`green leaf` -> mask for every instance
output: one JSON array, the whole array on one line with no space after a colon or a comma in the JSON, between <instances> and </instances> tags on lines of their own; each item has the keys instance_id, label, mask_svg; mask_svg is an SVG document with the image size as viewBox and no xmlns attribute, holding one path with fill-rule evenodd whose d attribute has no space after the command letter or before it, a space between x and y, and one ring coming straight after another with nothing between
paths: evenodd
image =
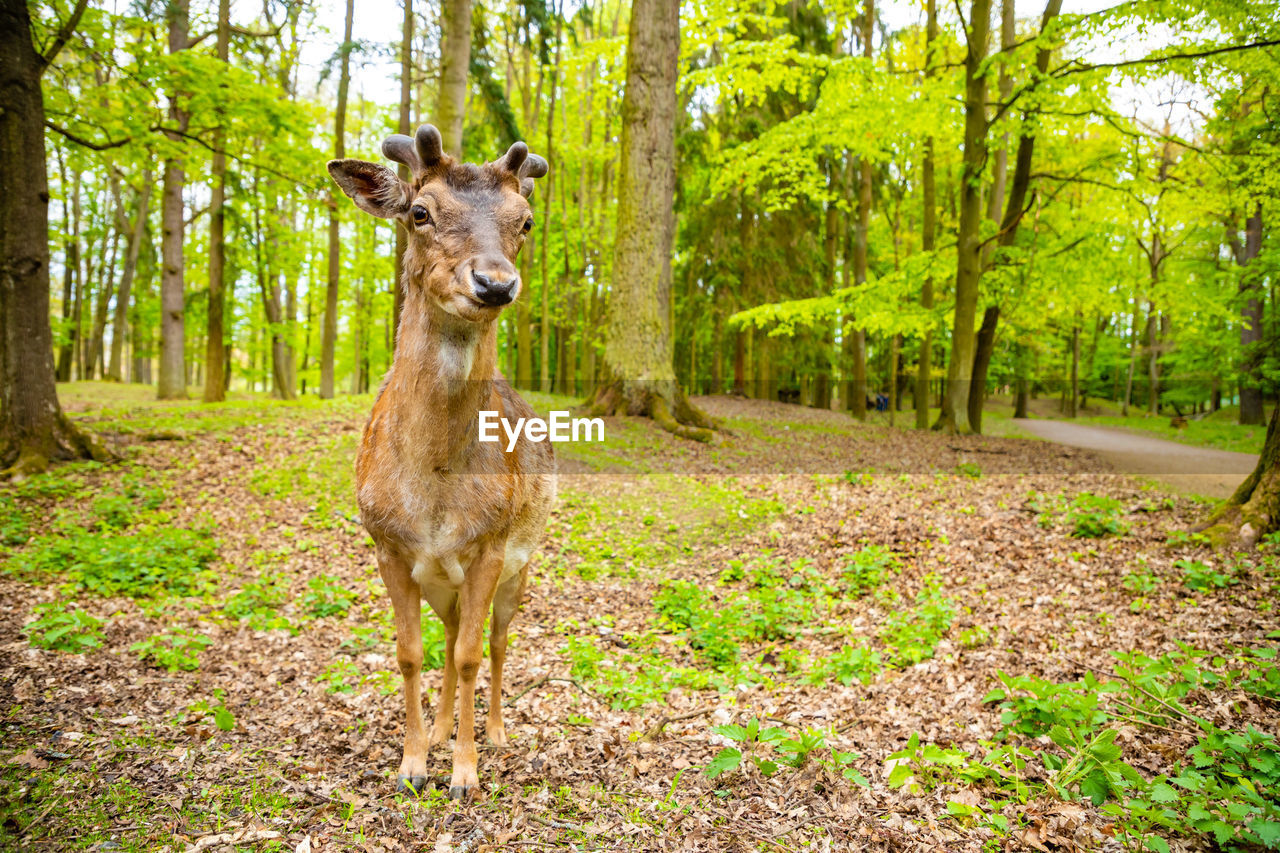
<instances>
[{"instance_id":1,"label":"green leaf","mask_svg":"<svg viewBox=\"0 0 1280 853\"><path fill-rule=\"evenodd\" d=\"M738 768L742 759L742 752L736 748L728 747L721 750L704 769L705 774L710 778L715 778L724 773Z\"/></svg>"},{"instance_id":2,"label":"green leaf","mask_svg":"<svg viewBox=\"0 0 1280 853\"><path fill-rule=\"evenodd\" d=\"M1249 831L1255 834L1263 845L1271 849L1280 848L1280 822L1258 818L1251 821L1247 824Z\"/></svg>"},{"instance_id":3,"label":"green leaf","mask_svg":"<svg viewBox=\"0 0 1280 853\"><path fill-rule=\"evenodd\" d=\"M1155 851L1155 853L1170 853L1170 848L1168 844L1164 839L1154 836L1146 838L1146 846L1148 850Z\"/></svg>"},{"instance_id":4,"label":"green leaf","mask_svg":"<svg viewBox=\"0 0 1280 853\"><path fill-rule=\"evenodd\" d=\"M1096 770L1080 781L1080 793L1091 800L1095 806L1100 806L1110 795L1111 788L1104 773L1100 770Z\"/></svg>"},{"instance_id":5,"label":"green leaf","mask_svg":"<svg viewBox=\"0 0 1280 853\"><path fill-rule=\"evenodd\" d=\"M1179 798L1177 791L1168 784L1164 782L1159 782L1151 787L1150 796L1153 801L1161 803L1171 803L1176 802Z\"/></svg>"},{"instance_id":6,"label":"green leaf","mask_svg":"<svg viewBox=\"0 0 1280 853\"><path fill-rule=\"evenodd\" d=\"M235 726L235 716L224 706L220 706L214 710L214 721L217 728L223 731L232 731Z\"/></svg>"}]
</instances>

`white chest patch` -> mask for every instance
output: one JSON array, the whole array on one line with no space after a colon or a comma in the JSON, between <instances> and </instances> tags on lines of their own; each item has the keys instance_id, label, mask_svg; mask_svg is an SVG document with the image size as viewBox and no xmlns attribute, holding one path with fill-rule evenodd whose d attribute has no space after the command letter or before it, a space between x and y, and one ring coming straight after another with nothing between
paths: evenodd
<instances>
[{"instance_id":1,"label":"white chest patch","mask_svg":"<svg viewBox=\"0 0 1280 853\"><path fill-rule=\"evenodd\" d=\"M478 337L463 339L445 337L438 351L443 373L453 380L464 380L469 378L475 359L479 343Z\"/></svg>"}]
</instances>

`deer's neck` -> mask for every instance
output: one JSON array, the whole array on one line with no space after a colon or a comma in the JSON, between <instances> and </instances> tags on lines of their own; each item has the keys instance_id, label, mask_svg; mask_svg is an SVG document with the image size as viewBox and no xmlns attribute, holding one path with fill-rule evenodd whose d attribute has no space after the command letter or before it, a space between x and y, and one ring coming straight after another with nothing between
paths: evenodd
<instances>
[{"instance_id":1,"label":"deer's neck","mask_svg":"<svg viewBox=\"0 0 1280 853\"><path fill-rule=\"evenodd\" d=\"M423 295L415 294L404 302L391 376L384 394L392 392L400 426L401 452L414 458L420 466L449 471L464 463L468 452L478 440L478 412L490 403L496 363L496 322L472 323L450 315Z\"/></svg>"}]
</instances>

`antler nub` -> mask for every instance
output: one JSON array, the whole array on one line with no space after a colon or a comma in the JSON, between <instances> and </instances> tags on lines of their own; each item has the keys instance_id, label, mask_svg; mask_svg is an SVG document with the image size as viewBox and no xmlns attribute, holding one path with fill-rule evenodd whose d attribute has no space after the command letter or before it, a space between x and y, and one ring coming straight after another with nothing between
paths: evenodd
<instances>
[{"instance_id":1,"label":"antler nub","mask_svg":"<svg viewBox=\"0 0 1280 853\"><path fill-rule=\"evenodd\" d=\"M416 152L413 139L403 134L396 134L385 139L382 145L382 152L388 159L402 164L409 168L411 174L415 174L421 171L422 165Z\"/></svg>"},{"instance_id":2,"label":"antler nub","mask_svg":"<svg viewBox=\"0 0 1280 853\"><path fill-rule=\"evenodd\" d=\"M518 175L529 154L527 145L521 141L517 141L510 146L507 151L501 162L504 169L514 175Z\"/></svg>"},{"instance_id":3,"label":"antler nub","mask_svg":"<svg viewBox=\"0 0 1280 853\"><path fill-rule=\"evenodd\" d=\"M430 170L436 166L444 156L441 134L437 128L429 124L423 124L416 130L415 138L417 153L424 170Z\"/></svg>"}]
</instances>

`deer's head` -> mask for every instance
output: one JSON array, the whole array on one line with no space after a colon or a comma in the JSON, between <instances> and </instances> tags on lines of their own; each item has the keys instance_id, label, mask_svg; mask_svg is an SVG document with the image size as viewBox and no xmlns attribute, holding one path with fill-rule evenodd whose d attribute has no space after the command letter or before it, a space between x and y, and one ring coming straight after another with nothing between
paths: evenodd
<instances>
[{"instance_id":1,"label":"deer's head","mask_svg":"<svg viewBox=\"0 0 1280 853\"><path fill-rule=\"evenodd\" d=\"M413 179L407 183L386 166L353 159L331 160L327 167L334 180L359 208L375 216L399 221L409 234L403 287L421 290L443 310L462 319L479 322L492 319L518 296L521 284L514 260L534 224L529 200L536 178L547 174L547 161L531 153L523 142L515 142L501 158L481 166L458 162L443 152L440 132L432 125L422 125L413 138L396 134L383 141L383 155L407 166Z\"/></svg>"}]
</instances>

